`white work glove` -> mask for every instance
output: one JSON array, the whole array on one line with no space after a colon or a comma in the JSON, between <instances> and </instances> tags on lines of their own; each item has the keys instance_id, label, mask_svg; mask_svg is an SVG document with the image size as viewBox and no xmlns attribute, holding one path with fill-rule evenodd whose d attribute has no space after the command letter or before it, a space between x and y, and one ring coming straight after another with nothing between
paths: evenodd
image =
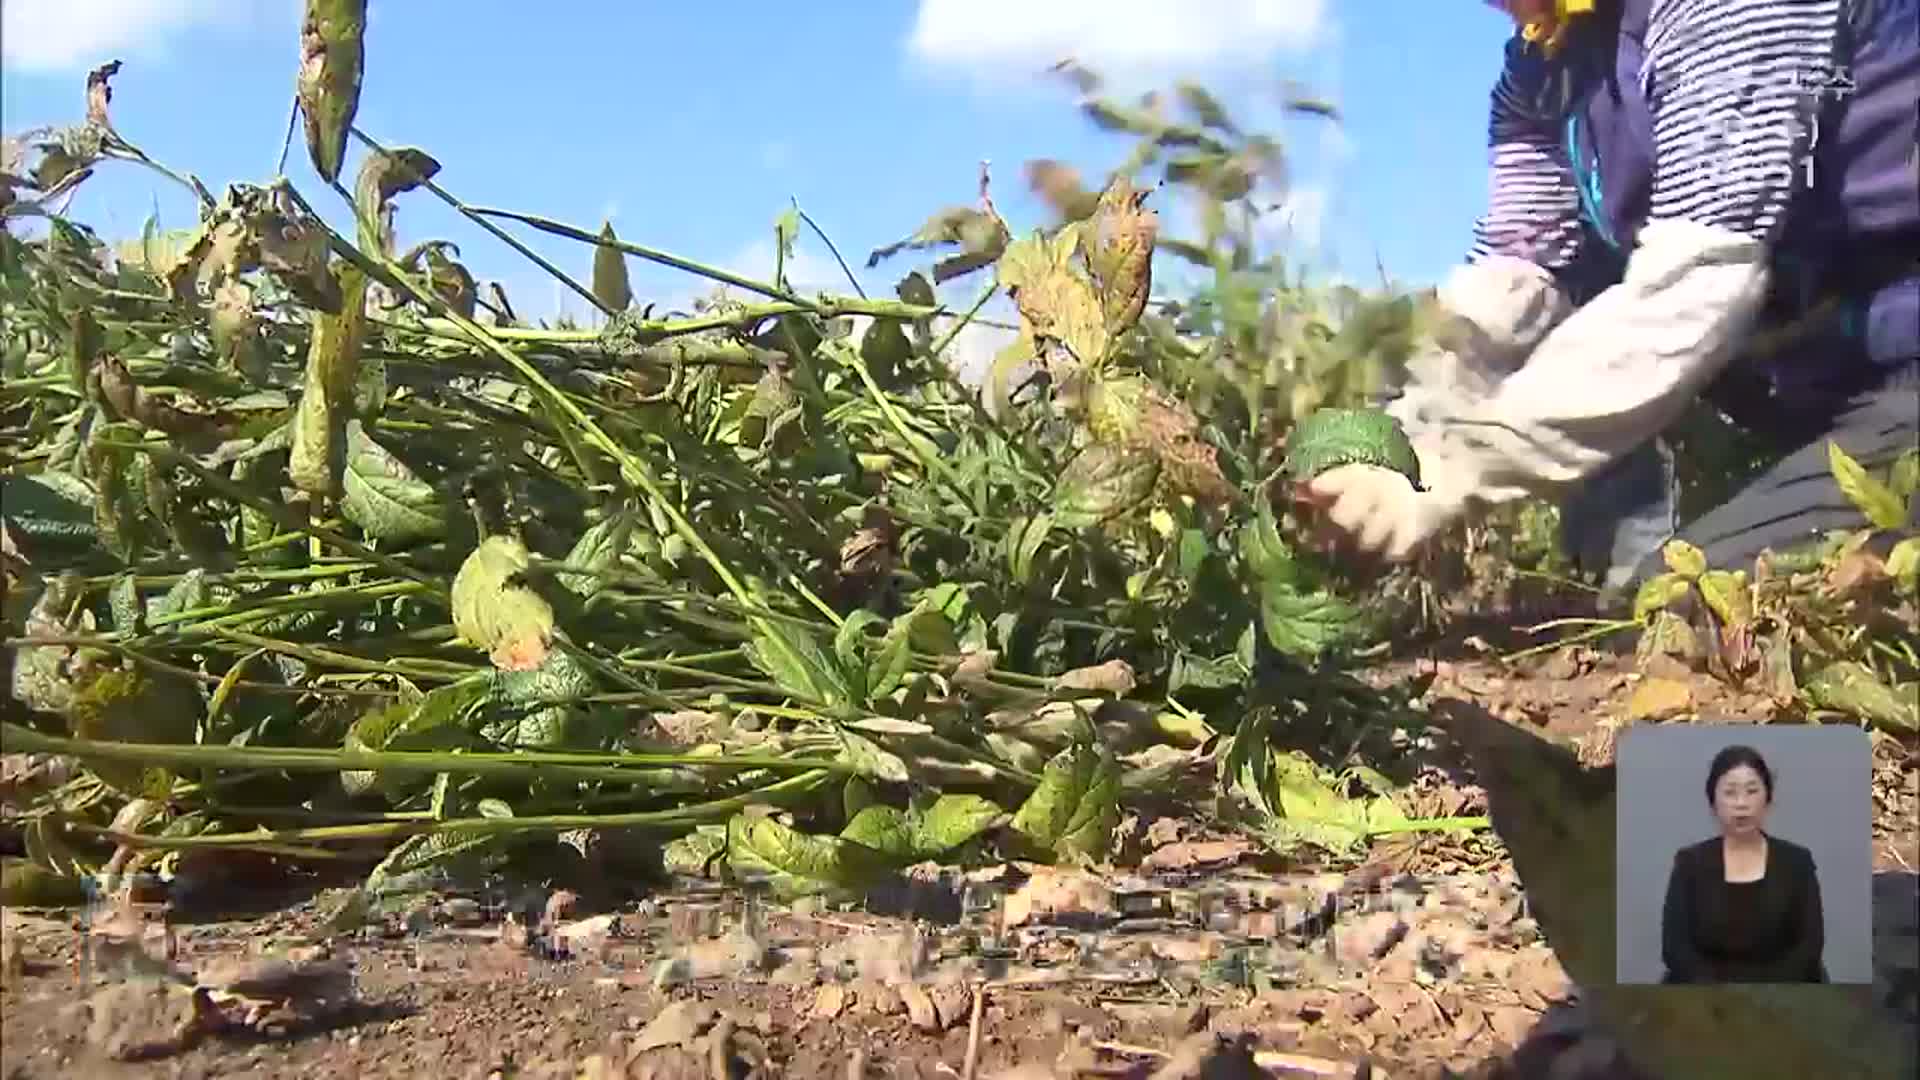
<instances>
[{"instance_id":1,"label":"white work glove","mask_svg":"<svg viewBox=\"0 0 1920 1080\"><path fill-rule=\"evenodd\" d=\"M1367 464L1342 465L1325 471L1305 486L1304 500L1320 510L1326 521L1343 533L1349 544L1363 554L1391 562L1405 562L1424 544L1463 517L1473 493L1471 477L1449 468L1447 460L1430 452L1419 452L1423 490L1417 490L1407 478L1394 470Z\"/></svg>"},{"instance_id":2,"label":"white work glove","mask_svg":"<svg viewBox=\"0 0 1920 1080\"><path fill-rule=\"evenodd\" d=\"M1623 278L1555 327L1518 368L1485 392L1388 406L1408 429L1428 491L1418 491L1392 471L1359 465L1334 468L1304 487L1304 501L1325 509L1329 520L1365 551L1398 561L1463 515L1469 506L1494 505L1529 495L1553 496L1656 434L1674 419L1723 366L1731 346L1751 323L1766 293L1766 245L1727 230L1679 219L1646 225Z\"/></svg>"},{"instance_id":3,"label":"white work glove","mask_svg":"<svg viewBox=\"0 0 1920 1080\"><path fill-rule=\"evenodd\" d=\"M1517 258L1497 256L1455 268L1437 291L1443 316L1430 344L1408 362L1410 379L1403 394L1387 407L1406 430L1421 461L1424 490L1416 490L1406 478L1387 468L1357 464L1332 468L1309 484L1303 495L1364 554L1397 562L1408 559L1422 544L1457 521L1476 492L1473 477L1443 455L1438 434L1453 417L1469 412L1525 361L1528 354L1572 309L1546 269Z\"/></svg>"}]
</instances>

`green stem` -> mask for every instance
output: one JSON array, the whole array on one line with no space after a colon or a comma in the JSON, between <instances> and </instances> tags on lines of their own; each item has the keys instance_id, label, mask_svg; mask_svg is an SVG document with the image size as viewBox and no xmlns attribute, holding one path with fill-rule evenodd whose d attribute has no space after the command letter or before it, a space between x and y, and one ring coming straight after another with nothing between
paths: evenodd
<instances>
[{"instance_id":1,"label":"green stem","mask_svg":"<svg viewBox=\"0 0 1920 1080\"><path fill-rule=\"evenodd\" d=\"M131 847L178 850L202 848L255 848L263 845L402 838L422 834L504 835L523 832L562 832L578 829L680 829L724 819L754 804L778 804L810 794L833 775L825 770L814 770L743 794L668 810L612 814L579 814L492 818L485 817L419 821L401 821L286 830L176 837L127 834L89 825L73 825L79 830L104 835Z\"/></svg>"},{"instance_id":2,"label":"green stem","mask_svg":"<svg viewBox=\"0 0 1920 1080\"><path fill-rule=\"evenodd\" d=\"M316 772L366 771L431 775L443 773L528 779L543 775L563 775L628 783L642 782L635 770L646 768L718 768L815 771L847 775L858 771L844 762L751 755L713 755L638 753L599 754L544 751L483 752L411 751L358 751L305 747L237 747L221 745L160 744L80 739L48 735L13 723L0 721L0 735L8 752L63 754L83 758L190 769L239 768Z\"/></svg>"}]
</instances>

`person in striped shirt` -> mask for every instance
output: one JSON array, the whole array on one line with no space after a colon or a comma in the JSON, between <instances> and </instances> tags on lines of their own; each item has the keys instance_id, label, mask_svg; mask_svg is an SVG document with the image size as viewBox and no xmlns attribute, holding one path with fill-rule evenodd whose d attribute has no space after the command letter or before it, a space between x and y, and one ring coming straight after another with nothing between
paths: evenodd
<instances>
[{"instance_id":1,"label":"person in striped shirt","mask_svg":"<svg viewBox=\"0 0 1920 1080\"><path fill-rule=\"evenodd\" d=\"M1354 464L1324 472L1302 494L1347 545L1398 562L1471 509L1536 494L1559 498L1573 554L1621 590L1662 569L1659 547L1675 534L1700 546L1716 566L1745 566L1764 549L1784 550L1825 531L1865 524L1828 474L1828 440L1875 468L1920 444L1920 158L1915 148L1920 81L1920 0L1505 0L1516 25L1490 104L1491 195L1469 255L1439 288L1447 326L1410 366L1408 386L1387 408L1405 425L1421 460L1424 491L1389 470ZM1731 420L1774 446L1780 458L1720 506L1685 524L1674 521L1673 469L1658 437L1703 395Z\"/></svg>"}]
</instances>

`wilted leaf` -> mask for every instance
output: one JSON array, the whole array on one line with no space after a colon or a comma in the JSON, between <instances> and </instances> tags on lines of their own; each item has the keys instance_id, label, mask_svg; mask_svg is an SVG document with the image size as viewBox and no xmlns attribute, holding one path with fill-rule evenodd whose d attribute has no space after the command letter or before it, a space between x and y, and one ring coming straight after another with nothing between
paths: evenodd
<instances>
[{"instance_id":1,"label":"wilted leaf","mask_svg":"<svg viewBox=\"0 0 1920 1080\"><path fill-rule=\"evenodd\" d=\"M366 276L355 266L343 263L339 274L344 302L338 314L316 313L300 401L295 416L288 474L297 489L328 498L338 493L347 455L347 425L365 332L365 306Z\"/></svg>"},{"instance_id":2,"label":"wilted leaf","mask_svg":"<svg viewBox=\"0 0 1920 1080\"><path fill-rule=\"evenodd\" d=\"M363 160L355 185L355 204L358 220L358 243L366 251L391 254L391 239L387 225L388 204L394 196L411 190L432 180L441 168L440 163L424 151L410 147L373 151Z\"/></svg>"},{"instance_id":3,"label":"wilted leaf","mask_svg":"<svg viewBox=\"0 0 1920 1080\"><path fill-rule=\"evenodd\" d=\"M122 65L119 60L113 60L92 69L86 78L86 116L88 124L110 129L109 107L112 97L111 78L118 73Z\"/></svg>"},{"instance_id":4,"label":"wilted leaf","mask_svg":"<svg viewBox=\"0 0 1920 1080\"><path fill-rule=\"evenodd\" d=\"M1059 858L1098 860L1107 854L1118 815L1119 768L1105 748L1082 742L1056 754L1045 766L1040 784L1015 813L1011 825L1037 860L1049 862Z\"/></svg>"},{"instance_id":5,"label":"wilted leaf","mask_svg":"<svg viewBox=\"0 0 1920 1080\"><path fill-rule=\"evenodd\" d=\"M671 873L694 877L704 876L708 869L726 850L728 831L726 826L699 826L695 831L668 842L663 849L663 867Z\"/></svg>"},{"instance_id":6,"label":"wilted leaf","mask_svg":"<svg viewBox=\"0 0 1920 1080\"><path fill-rule=\"evenodd\" d=\"M1842 660L1827 665L1806 678L1802 687L1808 698L1816 707L1838 711L1862 718L1876 726L1897 734L1910 734L1920 730L1920 699L1911 693L1903 694L1890 687L1870 668L1856 661Z\"/></svg>"},{"instance_id":7,"label":"wilted leaf","mask_svg":"<svg viewBox=\"0 0 1920 1080\"><path fill-rule=\"evenodd\" d=\"M610 312L619 312L629 307L633 299L624 252L613 244L605 242L617 239L610 220L605 220L599 236L603 242L596 245L593 260L592 291L596 299Z\"/></svg>"},{"instance_id":8,"label":"wilted leaf","mask_svg":"<svg viewBox=\"0 0 1920 1080\"><path fill-rule=\"evenodd\" d=\"M1098 204L1099 195L1084 188L1078 171L1064 162L1046 159L1036 159L1026 163L1024 169L1030 189L1053 209L1064 223L1081 220L1091 215Z\"/></svg>"},{"instance_id":9,"label":"wilted leaf","mask_svg":"<svg viewBox=\"0 0 1920 1080\"><path fill-rule=\"evenodd\" d=\"M990 264L1006 249L1010 236L1005 224L997 215L973 207L950 207L939 212L929 219L911 237L874 249L869 256L865 266L871 268L902 250L916 250L955 244L961 245L962 253L940 261L934 268L934 283L939 284Z\"/></svg>"},{"instance_id":10,"label":"wilted leaf","mask_svg":"<svg viewBox=\"0 0 1920 1080\"><path fill-rule=\"evenodd\" d=\"M1142 313L1151 288L1151 264L1158 224L1157 213L1143 206L1149 191L1135 190L1125 176L1116 176L1099 198L1098 207L1090 222L1091 239L1086 248L1089 267L1099 291L1108 333L1117 335L1132 328Z\"/></svg>"},{"instance_id":11,"label":"wilted leaf","mask_svg":"<svg viewBox=\"0 0 1920 1080\"><path fill-rule=\"evenodd\" d=\"M314 170L329 182L337 181L343 164L348 131L357 112L363 72L367 0L307 0L300 36L301 58L298 81L298 96Z\"/></svg>"},{"instance_id":12,"label":"wilted leaf","mask_svg":"<svg viewBox=\"0 0 1920 1080\"><path fill-rule=\"evenodd\" d=\"M1654 611L1645 622L1645 627L1636 646L1636 661L1645 666L1654 656L1669 656L1688 663L1701 655L1695 631L1683 618L1669 611Z\"/></svg>"},{"instance_id":13,"label":"wilted leaf","mask_svg":"<svg viewBox=\"0 0 1920 1080\"><path fill-rule=\"evenodd\" d=\"M554 614L548 603L525 585L520 577L530 564L529 552L518 540L503 535L486 538L464 561L453 582L451 600L454 628L465 642L488 652L495 666L504 670L532 670L545 662L554 630Z\"/></svg>"}]
</instances>

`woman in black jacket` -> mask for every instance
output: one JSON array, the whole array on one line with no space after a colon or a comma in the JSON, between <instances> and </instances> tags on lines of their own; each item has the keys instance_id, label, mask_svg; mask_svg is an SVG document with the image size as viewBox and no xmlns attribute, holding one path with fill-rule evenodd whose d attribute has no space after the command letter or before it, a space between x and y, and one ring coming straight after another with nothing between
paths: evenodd
<instances>
[{"instance_id":1,"label":"woman in black jacket","mask_svg":"<svg viewBox=\"0 0 1920 1080\"><path fill-rule=\"evenodd\" d=\"M1667 983L1826 983L1822 902L1814 859L1807 848L1768 834L1763 827L1773 794L1773 776L1765 760L1753 748L1735 745L1721 750L1710 764L1705 793L1720 826L1720 836L1683 847L1674 856L1663 911L1662 941Z\"/></svg>"}]
</instances>

